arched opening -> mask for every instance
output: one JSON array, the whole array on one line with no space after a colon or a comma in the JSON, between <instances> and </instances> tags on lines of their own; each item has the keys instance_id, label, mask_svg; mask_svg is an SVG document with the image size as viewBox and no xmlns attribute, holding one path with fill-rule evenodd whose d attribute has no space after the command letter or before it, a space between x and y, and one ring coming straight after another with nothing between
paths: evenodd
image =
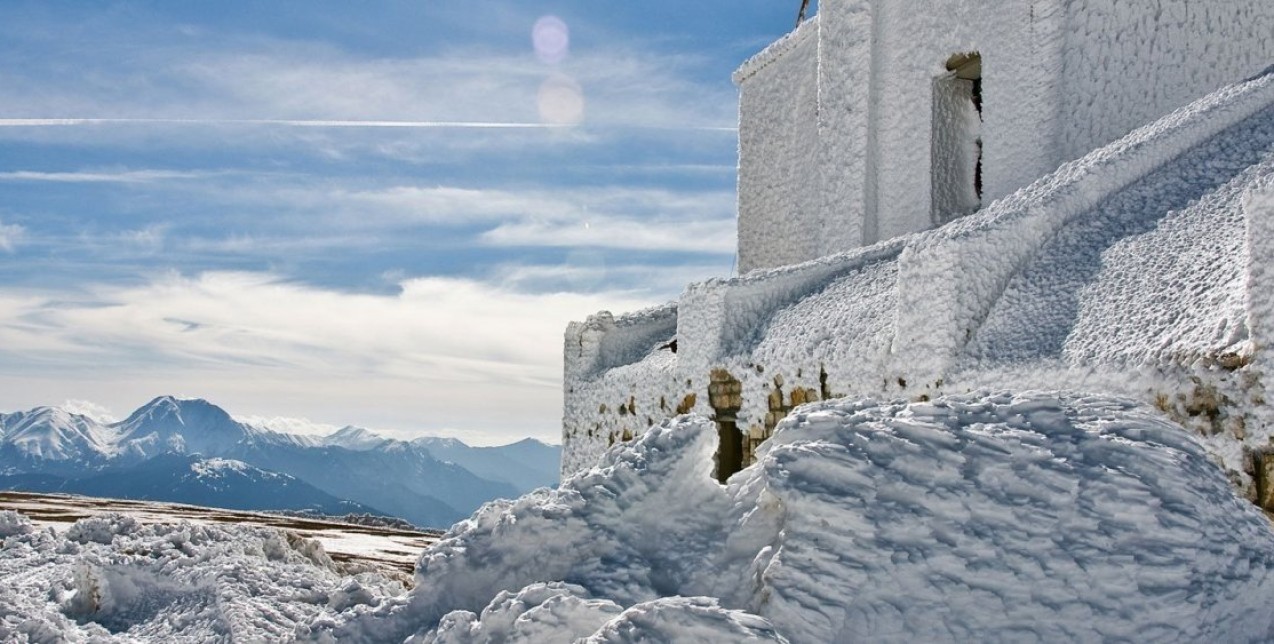
<instances>
[{"instance_id":1,"label":"arched opening","mask_svg":"<svg viewBox=\"0 0 1274 644\"><path fill-rule=\"evenodd\" d=\"M933 112L931 146L932 179L931 212L934 225L939 226L975 211L981 206L983 188L982 155L982 61L978 51L954 54L945 62L946 73L935 79L933 87Z\"/></svg>"}]
</instances>

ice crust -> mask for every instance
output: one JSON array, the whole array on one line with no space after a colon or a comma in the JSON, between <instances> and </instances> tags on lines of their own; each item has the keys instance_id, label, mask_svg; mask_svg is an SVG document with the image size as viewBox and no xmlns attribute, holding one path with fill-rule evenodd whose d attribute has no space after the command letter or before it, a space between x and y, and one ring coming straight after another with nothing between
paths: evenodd
<instances>
[{"instance_id":1,"label":"ice crust","mask_svg":"<svg viewBox=\"0 0 1274 644\"><path fill-rule=\"evenodd\" d=\"M606 452L598 466L566 480L560 488L486 506L421 556L416 587L407 597L315 620L302 635L321 641L504 642L592 638L585 641L1252 641L1274 637L1268 598L1274 589L1274 530L1259 510L1240 498L1194 437L1150 408L1128 400L1063 392L952 395L926 403L833 400L803 407L783 421L754 464L720 485L711 478L716 432L712 422L691 416L668 422Z\"/></svg>"}]
</instances>

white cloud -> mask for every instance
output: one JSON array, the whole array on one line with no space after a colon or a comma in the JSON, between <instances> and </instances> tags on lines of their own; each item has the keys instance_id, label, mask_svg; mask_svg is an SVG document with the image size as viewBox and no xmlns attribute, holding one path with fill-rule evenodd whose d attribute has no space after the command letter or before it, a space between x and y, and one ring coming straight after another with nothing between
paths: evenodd
<instances>
[{"instance_id":1,"label":"white cloud","mask_svg":"<svg viewBox=\"0 0 1274 644\"><path fill-rule=\"evenodd\" d=\"M411 221L434 223L468 224L484 221L515 220L587 223L612 219L648 219L652 225L674 221L733 220L735 198L731 191L689 191L679 192L658 188L612 187L508 190L504 189L473 189L450 186L428 187L396 186L372 190L358 191L334 190L318 196L308 191L293 196L315 205L322 203L331 207L338 204L357 212L377 216L401 217Z\"/></svg>"},{"instance_id":2,"label":"white cloud","mask_svg":"<svg viewBox=\"0 0 1274 644\"><path fill-rule=\"evenodd\" d=\"M281 417L247 416L234 415L235 420L251 426L276 432L289 434L315 436L326 436L338 430L339 426L323 423L318 423L305 418Z\"/></svg>"},{"instance_id":3,"label":"white cloud","mask_svg":"<svg viewBox=\"0 0 1274 644\"><path fill-rule=\"evenodd\" d=\"M227 174L222 172L194 172L159 170L120 170L114 171L41 172L31 171L22 171L0 172L0 181L48 182L69 183L147 183L170 180L202 179Z\"/></svg>"},{"instance_id":4,"label":"white cloud","mask_svg":"<svg viewBox=\"0 0 1274 644\"><path fill-rule=\"evenodd\" d=\"M506 288L521 291L541 292L565 289L574 292L586 292L610 289L631 285L644 291L670 300L689 283L729 274L730 260L707 263L675 264L609 264L603 251L591 249L580 249L568 253L562 265L534 265L508 264L495 267L491 272L492 279Z\"/></svg>"},{"instance_id":5,"label":"white cloud","mask_svg":"<svg viewBox=\"0 0 1274 644\"><path fill-rule=\"evenodd\" d=\"M398 238L404 230L430 226L473 227L481 231L475 242L492 246L597 247L659 251L679 251L732 254L735 244L734 194L723 190L676 190L619 186L508 189L447 186L420 187L401 185L362 189L294 184L226 190L208 186L208 197L233 209L238 206L281 213L305 213L306 217L283 217L271 221L272 226L303 225L304 230L272 228L225 238L183 240L187 250L245 253L376 247L386 242L386 234Z\"/></svg>"},{"instance_id":6,"label":"white cloud","mask_svg":"<svg viewBox=\"0 0 1274 644\"><path fill-rule=\"evenodd\" d=\"M74 399L68 399L60 405L61 408L71 413L82 415L103 424L113 423L121 419L108 408L90 401Z\"/></svg>"},{"instance_id":7,"label":"white cloud","mask_svg":"<svg viewBox=\"0 0 1274 644\"><path fill-rule=\"evenodd\" d=\"M554 222L523 222L502 225L483 234L481 239L493 245L506 246L597 247L635 249L655 251L676 251L732 254L735 244L735 229L733 220L688 221L682 220L653 221L613 218L597 218L576 223Z\"/></svg>"},{"instance_id":8,"label":"white cloud","mask_svg":"<svg viewBox=\"0 0 1274 644\"><path fill-rule=\"evenodd\" d=\"M309 417L321 423L392 427L415 431L448 427L513 438L530 433L552 440L560 423L562 335L567 322L606 308L622 312L654 304L650 299L620 292L585 295L566 293L525 294L469 280L430 278L406 280L397 296L346 293L287 282L266 274L206 273L194 278L169 275L138 286L96 286L84 294L33 296L0 292L0 390L0 404L28 405L6 399L45 387L70 388L117 408L131 408L150 397L180 389L213 400L242 415Z\"/></svg>"},{"instance_id":9,"label":"white cloud","mask_svg":"<svg viewBox=\"0 0 1274 644\"><path fill-rule=\"evenodd\" d=\"M542 123L538 101L540 88L551 72L580 86L584 124L685 129L734 127L736 98L728 83L705 85L691 78L696 59L668 53L611 48L577 51L561 65L547 68L530 53L495 52L485 49L455 49L439 54L411 58L369 57L314 43L259 39L226 43L227 50L169 47L130 51L128 59L79 62L93 65L93 82L84 82L84 75L39 68L0 71L0 97L9 113L22 116L5 119L5 124L24 128L109 125L151 122L175 125L215 122L289 126L357 127L526 127Z\"/></svg>"},{"instance_id":10,"label":"white cloud","mask_svg":"<svg viewBox=\"0 0 1274 644\"><path fill-rule=\"evenodd\" d=\"M5 224L0 220L0 251L12 252L15 247L25 235L25 230L22 226L14 224Z\"/></svg>"}]
</instances>

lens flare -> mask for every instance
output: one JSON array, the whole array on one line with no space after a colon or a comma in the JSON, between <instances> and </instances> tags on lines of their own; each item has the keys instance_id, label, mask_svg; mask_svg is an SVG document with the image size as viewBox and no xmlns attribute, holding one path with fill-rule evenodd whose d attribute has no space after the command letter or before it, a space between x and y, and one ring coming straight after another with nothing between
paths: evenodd
<instances>
[{"instance_id":1,"label":"lens flare","mask_svg":"<svg viewBox=\"0 0 1274 644\"><path fill-rule=\"evenodd\" d=\"M532 28L532 41L537 56L541 62L554 65L563 61L569 53L569 29L565 22L555 16L547 15L538 19Z\"/></svg>"},{"instance_id":2,"label":"lens flare","mask_svg":"<svg viewBox=\"0 0 1274 644\"><path fill-rule=\"evenodd\" d=\"M538 107L541 120L545 123L553 125L574 125L582 122L584 115L584 99L581 87L570 77L558 73L548 78L541 84L538 94Z\"/></svg>"}]
</instances>

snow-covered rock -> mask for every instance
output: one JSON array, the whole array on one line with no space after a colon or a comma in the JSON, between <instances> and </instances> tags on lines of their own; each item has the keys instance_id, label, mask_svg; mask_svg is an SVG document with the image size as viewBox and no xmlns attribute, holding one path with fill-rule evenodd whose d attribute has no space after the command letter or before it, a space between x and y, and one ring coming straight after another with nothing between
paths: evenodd
<instances>
[{"instance_id":1,"label":"snow-covered rock","mask_svg":"<svg viewBox=\"0 0 1274 644\"><path fill-rule=\"evenodd\" d=\"M182 524L142 526L122 515L108 515L81 520L61 535L51 531L16 530L4 542L0 558L0 640L8 642L133 642L283 641L289 638L297 622L307 622L333 605L342 607L362 602L376 602L402 592L401 584L369 572L342 579L318 543L266 528ZM0 524L30 525L4 516Z\"/></svg>"},{"instance_id":2,"label":"snow-covered rock","mask_svg":"<svg viewBox=\"0 0 1274 644\"><path fill-rule=\"evenodd\" d=\"M486 506L425 553L418 564L417 585L408 597L316 620L301 633L318 640L387 641L414 634L422 641L455 641L456 633L496 642L539 619L596 641L633 641L639 631L658 639L683 627L706 641L748 637L796 641L979 641L1064 640L1245 641L1274 637L1268 598L1274 590L1274 529L1267 518L1236 494L1195 438L1154 410L1131 401L1063 392L952 395L929 403L834 401L799 408L762 448L759 462L720 486L711 477L716 428L694 416L663 424L633 442L610 450L597 467L566 480L560 488ZM565 620L551 603L611 602L626 612L593 632L589 620ZM614 611L608 603L595 603L591 611Z\"/></svg>"},{"instance_id":3,"label":"snow-covered rock","mask_svg":"<svg viewBox=\"0 0 1274 644\"><path fill-rule=\"evenodd\" d=\"M27 534L33 531L34 527L29 519L20 513L10 510L0 511L0 539L16 535L22 535Z\"/></svg>"}]
</instances>

